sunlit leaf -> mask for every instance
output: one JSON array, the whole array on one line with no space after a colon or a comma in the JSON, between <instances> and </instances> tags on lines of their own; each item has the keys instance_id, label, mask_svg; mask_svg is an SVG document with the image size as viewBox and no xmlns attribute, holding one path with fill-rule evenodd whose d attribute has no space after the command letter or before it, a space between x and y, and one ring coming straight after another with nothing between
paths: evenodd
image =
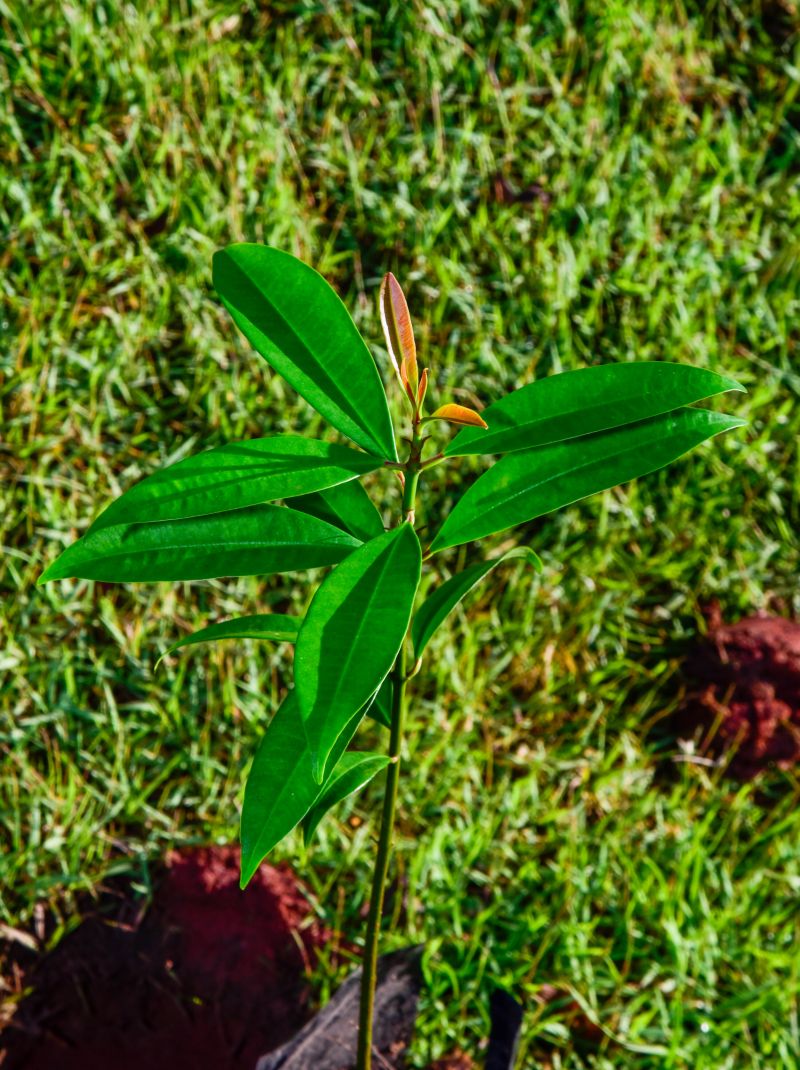
<instances>
[{"instance_id":1,"label":"sunlit leaf","mask_svg":"<svg viewBox=\"0 0 800 1070\"><path fill-rule=\"evenodd\" d=\"M687 408L642 422L553 445L507 455L482 474L458 501L431 545L432 552L470 541L533 519L592 494L661 468L705 440L723 431L743 425L743 421L734 417L701 409Z\"/></svg>"},{"instance_id":2,"label":"sunlit leaf","mask_svg":"<svg viewBox=\"0 0 800 1070\"><path fill-rule=\"evenodd\" d=\"M350 481L322 491L287 500L287 504L293 508L306 512L346 531L365 542L382 534L385 530L382 517L361 483L357 481Z\"/></svg>"},{"instance_id":3,"label":"sunlit leaf","mask_svg":"<svg viewBox=\"0 0 800 1070\"><path fill-rule=\"evenodd\" d=\"M409 386L413 401L416 396L418 388L418 373L415 341L412 323L404 293L393 274L389 273L383 278L379 298L380 314L389 354L398 377L403 387Z\"/></svg>"},{"instance_id":4,"label":"sunlit leaf","mask_svg":"<svg viewBox=\"0 0 800 1070\"><path fill-rule=\"evenodd\" d=\"M217 577L275 573L320 567L341 561L360 545L360 541L342 530L306 514L280 506L259 505L244 509L206 516L154 523L110 526L91 531L65 550L38 580L40 584L54 579L76 577L113 582L144 582L166 580L191 580Z\"/></svg>"},{"instance_id":5,"label":"sunlit leaf","mask_svg":"<svg viewBox=\"0 0 800 1070\"><path fill-rule=\"evenodd\" d=\"M468 407L457 404L449 403L438 408L425 420L443 420L458 426L479 428L486 429L488 425L478 412Z\"/></svg>"},{"instance_id":6,"label":"sunlit leaf","mask_svg":"<svg viewBox=\"0 0 800 1070\"><path fill-rule=\"evenodd\" d=\"M444 448L447 457L479 453L505 453L566 440L657 416L726 391L744 389L732 379L688 365L664 362L631 362L591 367L550 376L515 390L485 409L482 414L489 426L488 432L464 429Z\"/></svg>"},{"instance_id":7,"label":"sunlit leaf","mask_svg":"<svg viewBox=\"0 0 800 1070\"><path fill-rule=\"evenodd\" d=\"M209 625L190 634L171 645L162 655L159 662L170 653L187 646L213 641L233 639L259 639L290 643L295 641L302 621L301 617L278 614L258 614L243 616Z\"/></svg>"},{"instance_id":8,"label":"sunlit leaf","mask_svg":"<svg viewBox=\"0 0 800 1070\"><path fill-rule=\"evenodd\" d=\"M303 820L324 789L312 776L311 756L308 749L295 691L290 691L271 721L257 751L246 783L240 829L242 849L241 862L241 886L245 887L266 855ZM329 771L333 772L365 712L361 709L347 724L336 740L330 756Z\"/></svg>"},{"instance_id":9,"label":"sunlit leaf","mask_svg":"<svg viewBox=\"0 0 800 1070\"><path fill-rule=\"evenodd\" d=\"M518 547L494 559L483 561L458 573L437 587L427 598L414 615L411 634L415 657L419 658L436 630L461 600L490 572L501 563L520 558L527 560L537 571L541 571L541 562L535 552L525 547Z\"/></svg>"},{"instance_id":10,"label":"sunlit leaf","mask_svg":"<svg viewBox=\"0 0 800 1070\"><path fill-rule=\"evenodd\" d=\"M385 755L363 752L349 752L342 755L324 786L316 802L303 821L304 842L308 844L325 814L341 801L366 785L373 777L390 763L391 759Z\"/></svg>"},{"instance_id":11,"label":"sunlit leaf","mask_svg":"<svg viewBox=\"0 0 800 1070\"><path fill-rule=\"evenodd\" d=\"M406 632L420 575L421 553L417 537L411 525L403 524L366 544L327 576L315 594L298 637L295 655L295 681L299 704L313 761L315 777L320 778L334 741L354 712L373 696L391 669Z\"/></svg>"},{"instance_id":12,"label":"sunlit leaf","mask_svg":"<svg viewBox=\"0 0 800 1070\"><path fill-rule=\"evenodd\" d=\"M428 385L428 369L424 368L420 378L419 387L417 393L417 408L421 410L423 404L426 396Z\"/></svg>"},{"instance_id":13,"label":"sunlit leaf","mask_svg":"<svg viewBox=\"0 0 800 1070\"><path fill-rule=\"evenodd\" d=\"M322 276L294 256L264 245L242 243L231 245L213 255L213 284L238 326L260 355L336 428L368 452L385 459L397 460L396 447L384 389L373 358L339 297Z\"/></svg>"},{"instance_id":14,"label":"sunlit leaf","mask_svg":"<svg viewBox=\"0 0 800 1070\"><path fill-rule=\"evenodd\" d=\"M134 486L109 506L93 524L92 531L117 524L146 523L219 513L332 487L374 470L381 465L376 458L341 445L286 435L227 444L190 457L155 473Z\"/></svg>"}]
</instances>

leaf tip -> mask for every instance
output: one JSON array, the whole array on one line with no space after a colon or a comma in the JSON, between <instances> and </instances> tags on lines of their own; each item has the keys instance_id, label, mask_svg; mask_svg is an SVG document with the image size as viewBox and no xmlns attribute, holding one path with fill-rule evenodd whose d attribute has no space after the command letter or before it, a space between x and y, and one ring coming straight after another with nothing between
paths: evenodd
<instances>
[{"instance_id":1,"label":"leaf tip","mask_svg":"<svg viewBox=\"0 0 800 1070\"><path fill-rule=\"evenodd\" d=\"M245 865L243 859L241 863L239 884L240 890L244 891L256 872L258 865Z\"/></svg>"},{"instance_id":2,"label":"leaf tip","mask_svg":"<svg viewBox=\"0 0 800 1070\"><path fill-rule=\"evenodd\" d=\"M392 273L388 272L384 277L379 292L379 311L389 354L396 373L404 390L408 392L413 406L419 383L416 350L413 327L406 299L400 284Z\"/></svg>"},{"instance_id":3,"label":"leaf tip","mask_svg":"<svg viewBox=\"0 0 800 1070\"><path fill-rule=\"evenodd\" d=\"M747 388L731 377L727 376L720 376L720 378L725 384L725 390L738 392L747 393Z\"/></svg>"},{"instance_id":4,"label":"leaf tip","mask_svg":"<svg viewBox=\"0 0 800 1070\"><path fill-rule=\"evenodd\" d=\"M428 419L432 420L436 419L443 420L460 427L474 427L486 430L489 426L475 409L457 404L450 403L439 407Z\"/></svg>"},{"instance_id":5,"label":"leaf tip","mask_svg":"<svg viewBox=\"0 0 800 1070\"><path fill-rule=\"evenodd\" d=\"M419 410L424 402L427 391L428 381L428 367L424 368L420 377L419 387L417 392L416 405Z\"/></svg>"},{"instance_id":6,"label":"leaf tip","mask_svg":"<svg viewBox=\"0 0 800 1070\"><path fill-rule=\"evenodd\" d=\"M542 574L544 569L543 562L537 553L528 547L527 556L528 562L538 574Z\"/></svg>"},{"instance_id":7,"label":"leaf tip","mask_svg":"<svg viewBox=\"0 0 800 1070\"><path fill-rule=\"evenodd\" d=\"M325 771L325 762L321 760L319 751L314 750L311 754L311 766L312 776L315 782L320 785L323 783Z\"/></svg>"},{"instance_id":8,"label":"leaf tip","mask_svg":"<svg viewBox=\"0 0 800 1070\"><path fill-rule=\"evenodd\" d=\"M36 586L38 587L57 579L68 578L67 574L58 568L61 557L50 563L36 580Z\"/></svg>"}]
</instances>

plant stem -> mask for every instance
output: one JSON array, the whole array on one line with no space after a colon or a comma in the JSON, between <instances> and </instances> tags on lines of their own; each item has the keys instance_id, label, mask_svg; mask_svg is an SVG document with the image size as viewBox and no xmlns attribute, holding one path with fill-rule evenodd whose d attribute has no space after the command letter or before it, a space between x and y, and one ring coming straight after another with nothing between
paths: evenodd
<instances>
[{"instance_id":1,"label":"plant stem","mask_svg":"<svg viewBox=\"0 0 800 1070\"><path fill-rule=\"evenodd\" d=\"M362 967L358 1041L356 1070L371 1070L374 1008L381 920L383 912L385 889L391 851L400 771L400 757L406 697L406 647L405 640L400 649L391 673L393 688L389 756L391 760L387 772L378 847L373 878ZM421 446L418 433L418 423L415 419L409 461L404 465L405 475L401 522L407 521L413 525L416 491L420 473L420 457Z\"/></svg>"},{"instance_id":2,"label":"plant stem","mask_svg":"<svg viewBox=\"0 0 800 1070\"><path fill-rule=\"evenodd\" d=\"M378 848L373 879L362 972L357 1063L357 1070L371 1070L374 1007L380 926L384 902L385 888L392 842L400 769L400 752L405 706L406 663L405 643L397 657L391 676L393 684L392 715L389 755L393 761L388 765Z\"/></svg>"}]
</instances>

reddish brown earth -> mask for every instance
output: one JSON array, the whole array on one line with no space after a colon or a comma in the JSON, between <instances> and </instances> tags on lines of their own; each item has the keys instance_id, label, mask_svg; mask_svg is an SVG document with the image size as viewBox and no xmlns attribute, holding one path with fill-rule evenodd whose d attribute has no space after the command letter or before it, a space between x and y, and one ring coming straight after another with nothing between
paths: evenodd
<instances>
[{"instance_id":1,"label":"reddish brown earth","mask_svg":"<svg viewBox=\"0 0 800 1070\"><path fill-rule=\"evenodd\" d=\"M125 898L111 917L95 913L59 942L55 950L26 971L25 986L29 991L0 1037L1 1070L221 1070L252 1070L259 1056L287 1040L308 1018L304 969L326 936L311 919L309 905L289 871L263 866L244 894L238 888L238 851L232 848L209 848L172 853L152 904L143 917L138 903Z\"/></svg>"},{"instance_id":2,"label":"reddish brown earth","mask_svg":"<svg viewBox=\"0 0 800 1070\"><path fill-rule=\"evenodd\" d=\"M0 1070L253 1070L259 1057L287 1042L311 1017L305 980L317 950L331 937L312 917L309 903L288 868L262 867L244 893L238 888L239 852L233 847L213 847L171 852L149 907L124 887L109 895L49 954L39 957L31 949L5 954L0 940L0 992L24 994L11 1015L0 998ZM475 1064L458 1052L431 1070L469 1070ZM402 1065L401 1049L385 1065L388 1070ZM18 931L16 948L35 940Z\"/></svg>"},{"instance_id":3,"label":"reddish brown earth","mask_svg":"<svg viewBox=\"0 0 800 1070\"><path fill-rule=\"evenodd\" d=\"M451 1055L438 1060L431 1065L430 1070L476 1070L477 1064L467 1055L460 1051L456 1051Z\"/></svg>"},{"instance_id":4,"label":"reddish brown earth","mask_svg":"<svg viewBox=\"0 0 800 1070\"><path fill-rule=\"evenodd\" d=\"M694 688L681 715L679 728L682 735L700 740L701 750L715 755L730 754L729 773L749 780L768 767L789 768L800 762L800 624L791 620L762 614L728 625L721 623L718 612L712 611L710 637L688 661L688 671L694 682Z\"/></svg>"}]
</instances>

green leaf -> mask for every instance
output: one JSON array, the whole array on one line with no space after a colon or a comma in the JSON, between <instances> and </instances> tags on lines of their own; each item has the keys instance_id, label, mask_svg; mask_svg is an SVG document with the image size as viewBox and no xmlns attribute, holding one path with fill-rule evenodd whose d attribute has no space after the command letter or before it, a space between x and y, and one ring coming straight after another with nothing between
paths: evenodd
<instances>
[{"instance_id":1,"label":"green leaf","mask_svg":"<svg viewBox=\"0 0 800 1070\"><path fill-rule=\"evenodd\" d=\"M227 444L188 458L155 473L133 487L114 502L97 518L91 530L126 523L155 522L224 512L343 484L380 466L375 458L341 445L286 435Z\"/></svg>"},{"instance_id":2,"label":"green leaf","mask_svg":"<svg viewBox=\"0 0 800 1070\"><path fill-rule=\"evenodd\" d=\"M282 642L295 642L303 618L280 614L258 614L244 616L224 621L202 628L171 645L158 660L157 664L170 653L187 646L212 641L230 639L261 639Z\"/></svg>"},{"instance_id":3,"label":"green leaf","mask_svg":"<svg viewBox=\"0 0 800 1070\"><path fill-rule=\"evenodd\" d=\"M744 389L732 379L693 366L664 362L631 362L591 367L559 374L536 381L510 393L480 413L488 425L488 430L464 429L444 449L447 456L512 452L566 440L657 416L726 391Z\"/></svg>"},{"instance_id":4,"label":"green leaf","mask_svg":"<svg viewBox=\"0 0 800 1070\"><path fill-rule=\"evenodd\" d=\"M602 490L661 468L705 440L723 431L743 425L743 421L731 416L689 407L636 424L533 450L509 454L483 473L458 501L431 545L432 552L467 542L530 520Z\"/></svg>"},{"instance_id":5,"label":"green leaf","mask_svg":"<svg viewBox=\"0 0 800 1070\"><path fill-rule=\"evenodd\" d=\"M425 648L436 630L460 601L491 571L499 564L517 558L524 558L535 567L537 571L542 571L542 564L536 553L528 548L520 547L511 550L499 557L479 563L458 573L436 588L420 607L414 617L411 634L415 657L420 658Z\"/></svg>"},{"instance_id":6,"label":"green leaf","mask_svg":"<svg viewBox=\"0 0 800 1070\"><path fill-rule=\"evenodd\" d=\"M382 517L361 483L353 480L318 492L288 499L286 503L293 508L306 512L346 531L365 542L382 534L385 530Z\"/></svg>"},{"instance_id":7,"label":"green leaf","mask_svg":"<svg viewBox=\"0 0 800 1070\"><path fill-rule=\"evenodd\" d=\"M313 598L298 637L295 655L295 680L300 710L313 759L314 775L319 779L334 742L353 713L375 694L390 670L405 636L420 576L421 550L412 526L404 524L365 544L325 578Z\"/></svg>"},{"instance_id":8,"label":"green leaf","mask_svg":"<svg viewBox=\"0 0 800 1070\"><path fill-rule=\"evenodd\" d=\"M116 525L89 532L66 550L40 577L39 584L55 579L77 577L113 582L129 582L171 580L190 580L224 576L242 576L314 568L337 563L349 555L360 543L352 536L318 519L282 506L260 505L245 509L202 517L148 524Z\"/></svg>"},{"instance_id":9,"label":"green leaf","mask_svg":"<svg viewBox=\"0 0 800 1070\"><path fill-rule=\"evenodd\" d=\"M206 642L228 639L256 639L295 643L303 618L274 613L244 616L217 623L196 631L170 646L156 662L156 666L169 654L183 647ZM374 699L365 710L365 714L384 727L391 727L391 681L387 678L381 686Z\"/></svg>"},{"instance_id":10,"label":"green leaf","mask_svg":"<svg viewBox=\"0 0 800 1070\"><path fill-rule=\"evenodd\" d=\"M388 765L391 760L388 756L374 753L350 752L342 755L324 786L316 802L303 821L304 842L308 844L325 814L341 801L367 784L374 776Z\"/></svg>"},{"instance_id":11,"label":"green leaf","mask_svg":"<svg viewBox=\"0 0 800 1070\"><path fill-rule=\"evenodd\" d=\"M397 457L393 431L383 385L374 361L342 301L322 276L297 258L263 244L233 244L213 255L213 284L236 323L260 355L334 426L371 454L396 461Z\"/></svg>"},{"instance_id":12,"label":"green leaf","mask_svg":"<svg viewBox=\"0 0 800 1070\"><path fill-rule=\"evenodd\" d=\"M297 701L296 690L289 692L270 723L256 754L246 783L240 827L241 849L241 888L245 887L266 855L290 832L300 823L324 790L312 776L312 765ZM330 757L328 769L332 771L344 752L364 714L363 708L349 721L336 741Z\"/></svg>"},{"instance_id":13,"label":"green leaf","mask_svg":"<svg viewBox=\"0 0 800 1070\"><path fill-rule=\"evenodd\" d=\"M377 692L374 700L368 712L371 717L378 723L387 728L391 729L392 719L393 687L391 678L387 675Z\"/></svg>"}]
</instances>

